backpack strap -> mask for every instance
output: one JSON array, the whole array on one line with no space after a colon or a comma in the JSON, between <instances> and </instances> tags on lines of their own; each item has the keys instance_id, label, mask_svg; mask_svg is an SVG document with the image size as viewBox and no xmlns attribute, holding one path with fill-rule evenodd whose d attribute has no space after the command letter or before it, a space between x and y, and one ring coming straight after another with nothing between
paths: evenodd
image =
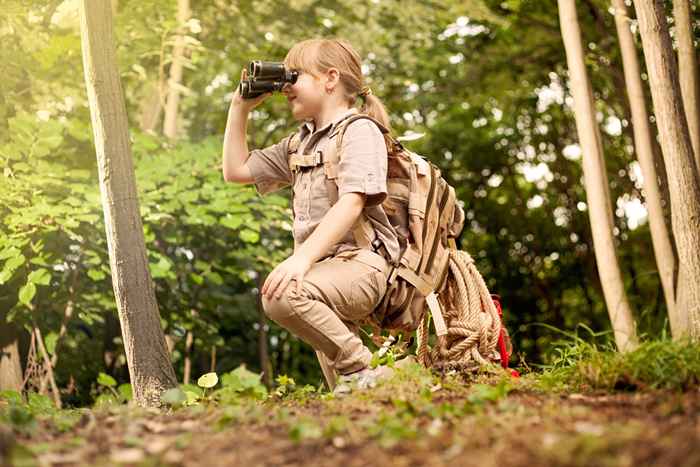
<instances>
[{"instance_id":1,"label":"backpack strap","mask_svg":"<svg viewBox=\"0 0 700 467\"><path fill-rule=\"evenodd\" d=\"M389 130L371 116L364 114L356 114L348 117L341 122L330 137L335 136L335 145L330 140L323 154L323 161L327 188L331 205L335 204L338 199L338 184L337 179L339 162L342 155L342 139L349 124L357 120L364 119L369 119L377 125L383 135L389 135ZM353 236L357 245L362 248L369 249L377 249L379 240L374 229L366 215L362 212L356 222L353 228Z\"/></svg>"}]
</instances>

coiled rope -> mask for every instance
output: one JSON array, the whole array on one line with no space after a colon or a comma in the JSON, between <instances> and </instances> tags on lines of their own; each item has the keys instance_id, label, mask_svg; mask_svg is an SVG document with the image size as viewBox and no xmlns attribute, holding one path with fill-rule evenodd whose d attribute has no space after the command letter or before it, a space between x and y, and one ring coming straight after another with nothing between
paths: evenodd
<instances>
[{"instance_id":1,"label":"coiled rope","mask_svg":"<svg viewBox=\"0 0 700 467\"><path fill-rule=\"evenodd\" d=\"M436 345L431 348L428 343L429 331L429 316L426 312L417 331L417 354L419 362L424 366L440 369L474 370L487 363L500 361L500 356L497 347L501 325L500 317L483 278L476 268L473 258L465 251L450 248L449 269L446 287L438 296L448 334L438 337Z\"/></svg>"}]
</instances>

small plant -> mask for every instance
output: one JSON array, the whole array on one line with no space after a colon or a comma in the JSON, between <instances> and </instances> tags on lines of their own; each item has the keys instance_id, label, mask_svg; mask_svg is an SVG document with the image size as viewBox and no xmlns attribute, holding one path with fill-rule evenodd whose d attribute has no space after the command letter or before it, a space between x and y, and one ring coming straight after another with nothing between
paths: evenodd
<instances>
[{"instance_id":1,"label":"small plant","mask_svg":"<svg viewBox=\"0 0 700 467\"><path fill-rule=\"evenodd\" d=\"M111 376L105 373L101 372L98 374L97 383L99 387L106 388L108 392L100 394L95 401L95 405L99 406L103 405L118 404L122 404L131 401L133 397L132 386L128 383L117 385L117 381Z\"/></svg>"}]
</instances>

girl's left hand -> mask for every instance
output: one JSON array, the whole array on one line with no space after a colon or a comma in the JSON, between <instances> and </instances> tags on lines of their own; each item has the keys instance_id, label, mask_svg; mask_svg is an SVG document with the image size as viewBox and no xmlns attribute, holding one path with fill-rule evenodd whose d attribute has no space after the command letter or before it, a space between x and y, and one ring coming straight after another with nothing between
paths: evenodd
<instances>
[{"instance_id":1,"label":"girl's left hand","mask_svg":"<svg viewBox=\"0 0 700 467\"><path fill-rule=\"evenodd\" d=\"M270 299L277 293L275 298L279 299L291 280L296 280L296 292L301 293L302 279L311 266L310 262L307 258L294 254L277 266L268 276L262 288L261 293Z\"/></svg>"}]
</instances>

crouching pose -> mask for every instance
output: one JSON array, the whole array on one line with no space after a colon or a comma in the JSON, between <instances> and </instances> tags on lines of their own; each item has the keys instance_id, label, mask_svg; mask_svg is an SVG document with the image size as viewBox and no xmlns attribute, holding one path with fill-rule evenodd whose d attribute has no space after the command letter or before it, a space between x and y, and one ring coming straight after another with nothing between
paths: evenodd
<instances>
[{"instance_id":1,"label":"crouching pose","mask_svg":"<svg viewBox=\"0 0 700 467\"><path fill-rule=\"evenodd\" d=\"M294 76L287 82L276 86L286 95L293 119L302 122L296 132L263 149L248 150L246 139L246 124L249 112L273 92L250 94L237 89L230 104L223 145L223 175L227 182L254 183L258 194L263 195L292 185L294 253L274 268L265 281L261 291L263 308L268 317L283 326L315 349L329 386L333 389L336 373L344 381L355 380L371 386L374 379L383 375L386 369L373 370L369 368L371 354L358 335L358 323L371 314L385 293L391 264L399 260L399 242L381 204L387 195L387 150L381 130L370 119L358 119L348 124L343 135L340 161L331 175L323 156L335 145L339 126L344 120L358 113L368 114L389 129L388 115L381 102L363 82L360 57L347 41L335 39L312 39L295 44L284 59L285 76ZM374 239L370 245L359 246L353 234L360 216L366 216ZM250 81L252 87L262 83Z\"/></svg>"}]
</instances>

